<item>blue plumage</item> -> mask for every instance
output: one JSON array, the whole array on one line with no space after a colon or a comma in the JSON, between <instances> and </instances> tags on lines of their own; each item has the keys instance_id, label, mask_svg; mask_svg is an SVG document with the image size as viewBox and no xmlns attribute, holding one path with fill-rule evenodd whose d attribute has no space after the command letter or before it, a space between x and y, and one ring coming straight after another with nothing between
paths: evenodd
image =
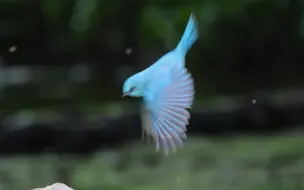
<instances>
[{"instance_id":1,"label":"blue plumage","mask_svg":"<svg viewBox=\"0 0 304 190\"><path fill-rule=\"evenodd\" d=\"M186 109L191 108L193 101L195 92L192 78L185 67L185 55L198 38L197 21L192 13L182 37L176 48L163 56L155 63L148 68L132 76L126 80L123 86L123 90L124 96L143 97L142 112L141 111L143 132L149 136L151 136L156 144L156 150L163 149L163 150L167 156L170 150L174 151L179 147L183 146L183 140L187 138L186 134L188 122L190 115Z\"/></svg>"}]
</instances>

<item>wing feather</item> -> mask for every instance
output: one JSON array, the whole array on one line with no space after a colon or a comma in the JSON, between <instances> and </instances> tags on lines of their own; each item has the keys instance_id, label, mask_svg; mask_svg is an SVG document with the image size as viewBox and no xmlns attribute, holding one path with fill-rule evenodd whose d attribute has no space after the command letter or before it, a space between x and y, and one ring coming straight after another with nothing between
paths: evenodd
<instances>
[{"instance_id":1,"label":"wing feather","mask_svg":"<svg viewBox=\"0 0 304 190\"><path fill-rule=\"evenodd\" d=\"M170 80L171 82L166 86L156 91L153 101L148 101L144 99L145 104L142 113L146 116L142 117L143 121L143 131L152 137L156 145L156 150L162 149L167 156L171 149L174 153L177 148L183 146L183 142L187 137L186 133L187 129L187 125L189 124L190 114L186 109L191 108L195 94L193 80L191 75L186 68L182 67L175 67L171 72L172 74Z\"/></svg>"}]
</instances>

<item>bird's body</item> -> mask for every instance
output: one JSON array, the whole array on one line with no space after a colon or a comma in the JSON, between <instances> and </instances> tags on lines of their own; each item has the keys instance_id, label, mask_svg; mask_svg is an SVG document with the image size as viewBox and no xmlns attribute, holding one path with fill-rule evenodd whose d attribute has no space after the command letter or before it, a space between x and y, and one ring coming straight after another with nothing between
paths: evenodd
<instances>
[{"instance_id":1,"label":"bird's body","mask_svg":"<svg viewBox=\"0 0 304 190\"><path fill-rule=\"evenodd\" d=\"M198 38L197 24L193 13L190 18L185 31L181 39L176 48L163 56L151 66L127 79L123 87L124 94L131 96L143 98L142 113L141 112L142 120L143 130L147 135L152 136L156 144L157 151L161 147L167 155L170 148L175 149L183 144L182 140L186 138L186 126L190 117L189 113L186 109L191 107L194 97L194 87L192 78L185 67L185 56L187 52L192 45Z\"/></svg>"}]
</instances>

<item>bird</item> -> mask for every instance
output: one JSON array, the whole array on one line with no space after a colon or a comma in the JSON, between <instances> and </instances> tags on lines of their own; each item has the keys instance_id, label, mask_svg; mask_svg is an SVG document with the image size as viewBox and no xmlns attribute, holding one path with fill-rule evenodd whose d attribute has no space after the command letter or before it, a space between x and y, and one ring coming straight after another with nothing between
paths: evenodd
<instances>
[{"instance_id":1,"label":"bird","mask_svg":"<svg viewBox=\"0 0 304 190\"><path fill-rule=\"evenodd\" d=\"M188 51L198 39L199 35L198 28L198 24L194 13L192 12L189 19L182 36L176 47L161 57L153 64L149 67L133 75L126 79L123 85L123 91L122 98L127 96L141 98L140 111L142 130L142 137L147 136L153 139L156 147L156 151L162 150L166 156L170 152L176 153L177 148L183 147L183 141L187 139L186 133L190 118L190 114L188 110L192 107L195 93L194 82L191 74L185 66L185 58Z\"/></svg>"}]
</instances>

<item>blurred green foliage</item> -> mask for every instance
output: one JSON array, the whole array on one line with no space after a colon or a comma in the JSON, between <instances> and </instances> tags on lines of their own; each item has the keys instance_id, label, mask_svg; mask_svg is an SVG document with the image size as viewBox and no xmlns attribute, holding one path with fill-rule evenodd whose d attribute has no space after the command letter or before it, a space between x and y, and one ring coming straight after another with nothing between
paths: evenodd
<instances>
[{"instance_id":1,"label":"blurred green foliage","mask_svg":"<svg viewBox=\"0 0 304 190\"><path fill-rule=\"evenodd\" d=\"M4 68L17 64L26 65L33 63L48 64L52 67L34 68L31 76L35 79L27 84L4 86L1 92L1 113L14 113L18 110L26 110L36 109L35 117L41 120L59 117L66 111L58 112L60 106L76 106L83 112L95 114L99 112L109 116L132 110L128 101L120 104L121 86L122 81L117 76L125 77L152 63L153 59L140 59L152 50L153 58L158 58L161 50L174 48L182 33L191 12L194 11L200 26L200 40L187 55L187 64L195 79L197 95L195 107L208 104L232 107L239 102L225 97L217 99L211 98L218 94L241 94L260 89L281 88L303 82L304 40L304 0L259 0L255 1L237 0L142 0L117 1L95 0L45 0L35 1L13 0L1 0L0 5L0 34L1 48L0 57L4 56ZM303 185L304 158L303 137L271 137L266 138L248 137L248 139L229 139L217 140L211 139L187 141L185 148L180 150L175 156L164 157L154 152L154 145L134 145L114 150L105 151L84 157L48 155L1 158L0 167L0 189L21 190L45 186L61 180L77 190L114 189L126 189L159 190L171 188L180 189L282 190L301 189ZM87 63L92 61L99 64L90 65L91 78L86 82L76 84L70 81L70 67L57 66L67 63L83 62ZM14 44L19 48L13 53L8 53L8 48ZM132 67L133 71L120 74L123 67ZM134 53L126 57L125 48L132 48ZM1 82L10 78L6 72Z\"/></svg>"},{"instance_id":2,"label":"blurred green foliage","mask_svg":"<svg viewBox=\"0 0 304 190\"><path fill-rule=\"evenodd\" d=\"M186 142L185 147L173 155L166 157L159 153L155 153L155 148L153 144L149 146L143 143L138 143L114 150L107 150L87 156L79 157L68 155L50 155L1 158L0 171L1 189L21 190L44 186L57 182L64 182L77 190L88 190L105 189L120 190L124 189L159 190L171 188L178 190L192 189L237 190L278 190L293 190L304 188L304 161L303 138L299 137L278 136L266 137L247 137L242 138L214 139L198 139L192 138Z\"/></svg>"}]
</instances>

